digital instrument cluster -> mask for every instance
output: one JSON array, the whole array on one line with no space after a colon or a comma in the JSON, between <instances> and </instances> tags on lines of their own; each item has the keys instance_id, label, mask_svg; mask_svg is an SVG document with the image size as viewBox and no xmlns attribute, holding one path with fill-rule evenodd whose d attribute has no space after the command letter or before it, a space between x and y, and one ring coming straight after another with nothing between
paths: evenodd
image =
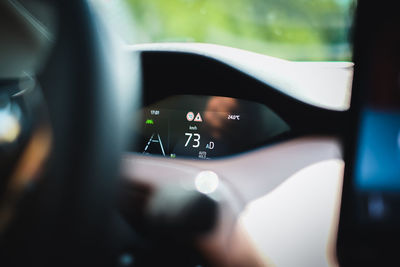
<instances>
[{"instance_id":1,"label":"digital instrument cluster","mask_svg":"<svg viewBox=\"0 0 400 267\"><path fill-rule=\"evenodd\" d=\"M217 157L230 155L248 150L286 133L290 130L288 125L275 113L263 104L234 98L215 96L178 95L180 96L173 96L142 109L135 128L138 142L133 151L145 154L155 154L171 158L180 157L186 157L202 159L209 159Z\"/></svg>"}]
</instances>

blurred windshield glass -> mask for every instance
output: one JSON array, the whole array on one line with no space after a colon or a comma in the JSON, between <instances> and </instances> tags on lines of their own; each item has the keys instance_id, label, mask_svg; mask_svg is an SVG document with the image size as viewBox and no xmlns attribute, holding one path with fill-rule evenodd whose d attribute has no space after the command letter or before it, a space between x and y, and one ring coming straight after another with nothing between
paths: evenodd
<instances>
[{"instance_id":1,"label":"blurred windshield glass","mask_svg":"<svg viewBox=\"0 0 400 267\"><path fill-rule=\"evenodd\" d=\"M349 35L355 7L355 0L92 0L105 16L116 25L115 30L126 41L130 44L164 42L197 42L219 44L243 49L290 60L319 61L351 61L351 45L349 39Z\"/></svg>"}]
</instances>

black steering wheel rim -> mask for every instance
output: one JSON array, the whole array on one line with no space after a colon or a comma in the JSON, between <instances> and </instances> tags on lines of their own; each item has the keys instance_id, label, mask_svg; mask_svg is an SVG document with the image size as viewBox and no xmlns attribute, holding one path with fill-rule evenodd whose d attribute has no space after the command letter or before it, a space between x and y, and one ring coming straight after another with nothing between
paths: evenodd
<instances>
[{"instance_id":1,"label":"black steering wheel rim","mask_svg":"<svg viewBox=\"0 0 400 267\"><path fill-rule=\"evenodd\" d=\"M121 103L112 65L108 64L111 56L111 45L100 23L96 18L87 1L73 0L71 1L52 1L57 19L57 35L53 49L45 68L38 76L48 106L53 133L53 145L49 160L40 180L29 194L25 195L18 208L18 213L3 238L2 256L4 260L12 265L25 265L36 266L81 264L94 266L115 264L117 244L113 233L114 203L116 178L118 174L120 158L123 147L123 138L124 132L121 113Z\"/></svg>"}]
</instances>

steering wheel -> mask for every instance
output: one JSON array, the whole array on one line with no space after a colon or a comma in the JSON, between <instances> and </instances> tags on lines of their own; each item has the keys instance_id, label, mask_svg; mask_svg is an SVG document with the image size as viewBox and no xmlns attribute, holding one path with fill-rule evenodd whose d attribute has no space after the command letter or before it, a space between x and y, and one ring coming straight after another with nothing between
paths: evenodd
<instances>
[{"instance_id":1,"label":"steering wheel","mask_svg":"<svg viewBox=\"0 0 400 267\"><path fill-rule=\"evenodd\" d=\"M121 217L117 199L121 186L119 179L121 156L126 143L128 128L127 118L140 100L140 86L138 57L134 53L119 49L109 36L107 29L97 17L86 1L75 0L71 1L45 1L44 5L54 18L50 26L56 28L50 33L18 2L4 3L3 16L15 22L14 30L23 37L5 39L11 43L5 51L10 53L9 61L14 60L16 67L11 73L2 72L14 78L6 86L18 84L20 72L28 70L31 89L16 92L23 95L29 92L27 99L35 95L29 115L41 117L29 129L33 136L25 136L19 155L21 159L13 158L17 163L10 168L6 179L2 179L1 228L1 262L9 265L58 266L84 265L91 266L129 266L132 262L132 256L123 254L126 249L135 249L142 259L134 264L148 265L167 261L176 265L185 263L193 257L198 257L188 240L174 242L174 237L169 235L166 242L161 242L166 232L189 223L194 225L197 231L204 231L213 226L213 216L200 224L191 220L190 214L185 216L186 220L180 220L179 224L157 223L149 228L141 228L140 210L144 205L136 198L129 198L128 208L136 217L128 216L129 226ZM42 36L51 47L49 55L40 50L42 42L37 42L37 50L27 55L41 54L41 57L34 57L34 62L48 58L42 66L31 66L19 58L13 45L21 43L21 38L34 43L36 34ZM190 195L190 204L198 210L202 208L209 214L215 214L214 201L200 194ZM123 183L122 189L127 188L130 194L138 192L139 198L145 192L145 198L151 194L140 182ZM132 225L144 232L159 230L143 238L133 231ZM35 165L33 171L21 172L27 166ZM11 33L6 26L4 33ZM48 152L48 160L43 165ZM166 229L158 229L159 225ZM187 227L188 232L194 230Z\"/></svg>"},{"instance_id":2,"label":"steering wheel","mask_svg":"<svg viewBox=\"0 0 400 267\"><path fill-rule=\"evenodd\" d=\"M117 244L114 230L116 178L118 177L120 157L123 148L124 132L123 113L129 102L131 106L135 99L139 99L136 81L137 77L135 70L139 66L130 67L130 92L121 91L121 76L117 77L120 66L114 63L118 57L114 52L113 46L86 1L74 0L70 1L44 1L54 10L56 33L50 41L52 49L45 65L36 75L38 83L43 89L44 100L47 104L52 128L52 137L53 143L48 162L37 181L24 189L24 194L15 206L16 211L13 218L1 234L1 261L15 266L46 266L55 265L59 266L84 265L89 266L116 265ZM23 34L27 19L32 19L27 10L16 1L3 4L7 8L2 11L21 23L14 27L20 27ZM10 46L10 54L14 51Z\"/></svg>"}]
</instances>

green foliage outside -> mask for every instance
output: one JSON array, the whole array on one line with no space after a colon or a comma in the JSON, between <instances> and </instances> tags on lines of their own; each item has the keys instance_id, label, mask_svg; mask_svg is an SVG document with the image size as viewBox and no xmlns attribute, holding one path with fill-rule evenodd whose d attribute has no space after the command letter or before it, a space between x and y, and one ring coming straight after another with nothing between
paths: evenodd
<instances>
[{"instance_id":1,"label":"green foliage outside","mask_svg":"<svg viewBox=\"0 0 400 267\"><path fill-rule=\"evenodd\" d=\"M353 16L355 0L125 0L134 21L136 32L135 40L140 43L149 42L201 42L225 45L292 60L315 60L346 61L351 60L351 47L349 43L349 33Z\"/></svg>"}]
</instances>

